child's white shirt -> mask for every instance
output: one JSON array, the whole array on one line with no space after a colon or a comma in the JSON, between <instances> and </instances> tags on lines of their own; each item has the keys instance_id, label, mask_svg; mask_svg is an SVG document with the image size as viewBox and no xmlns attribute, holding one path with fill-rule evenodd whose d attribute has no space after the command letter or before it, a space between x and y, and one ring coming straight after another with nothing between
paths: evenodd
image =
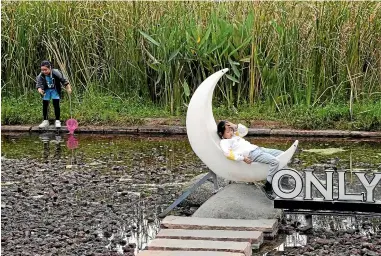
<instances>
[{"instance_id":1,"label":"child's white shirt","mask_svg":"<svg viewBox=\"0 0 381 256\"><path fill-rule=\"evenodd\" d=\"M238 124L238 126L237 130L231 139L222 139L220 142L220 146L224 154L227 158L231 160L242 161L244 160L244 157L247 157L251 151L255 150L258 146L254 145L242 138L243 137L248 134L248 128L241 124Z\"/></svg>"}]
</instances>

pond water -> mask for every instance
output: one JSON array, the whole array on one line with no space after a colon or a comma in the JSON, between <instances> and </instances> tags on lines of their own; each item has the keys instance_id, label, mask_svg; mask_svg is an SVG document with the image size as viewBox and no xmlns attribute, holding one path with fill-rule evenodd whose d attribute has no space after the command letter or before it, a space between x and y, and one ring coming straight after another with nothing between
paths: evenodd
<instances>
[{"instance_id":1,"label":"pond water","mask_svg":"<svg viewBox=\"0 0 381 256\"><path fill-rule=\"evenodd\" d=\"M131 135L132 136L94 135L77 135L75 136L79 143L79 147L74 153L66 147L68 136L64 134L47 133L39 135L2 134L2 156L9 158L33 158L41 160L63 159L68 159L72 161L76 159L85 160L93 160L93 158L102 158L116 160L121 160L125 164L131 165L136 156L141 154L144 164L148 164L154 160L159 160L162 164L164 158L166 164L171 165L166 167L172 168L184 161L195 163L201 162L193 152L189 144L186 136L156 136L152 137ZM360 140L339 138L335 139L329 138L303 138L297 137L293 138L285 137L247 137L246 139L253 143L265 147L270 147L282 149L287 149L297 138L300 143L295 157L301 160L301 164L298 166L305 167L313 164L326 163L332 163L334 159L339 162L339 167L349 168L350 162L352 162L353 167L359 167L363 168L367 166L371 168L378 167L381 163L381 138L367 139ZM154 155L159 154L161 159L152 159L152 161L147 161L150 155ZM52 145L47 149L46 144Z\"/></svg>"},{"instance_id":2,"label":"pond water","mask_svg":"<svg viewBox=\"0 0 381 256\"><path fill-rule=\"evenodd\" d=\"M155 235L159 229L160 221L156 216L179 196L182 188L190 179L209 170L193 152L185 136L122 136L100 135L80 135L75 137L79 145L75 150L67 147L68 135L50 133L39 135L2 134L2 204L2 253L32 255L39 253L75 254L115 252L133 255L143 248ZM300 170L311 168L318 172L331 167L355 171L360 170L370 172L381 171L381 139L364 140L342 139L317 139L297 138L300 142L298 150L290 167ZM312 219L316 230L348 230L355 229L363 235L373 232L379 232L378 225L371 225L371 229L362 228L362 224L368 221L352 217L317 216ZM288 248L304 246L308 243L308 235L292 229L262 249L260 255L274 249L282 251ZM249 141L264 147L287 149L296 138L248 137ZM303 216L291 215L286 218L285 226L298 226L294 223L303 223ZM184 214L185 209L179 206L173 214ZM362 187L354 186L354 192ZM353 176L348 182L353 182Z\"/></svg>"}]
</instances>

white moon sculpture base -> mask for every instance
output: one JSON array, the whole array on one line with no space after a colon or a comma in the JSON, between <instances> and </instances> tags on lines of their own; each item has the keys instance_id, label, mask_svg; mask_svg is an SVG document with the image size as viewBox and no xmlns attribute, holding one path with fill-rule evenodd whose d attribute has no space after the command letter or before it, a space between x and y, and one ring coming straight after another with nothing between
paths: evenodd
<instances>
[{"instance_id":1,"label":"white moon sculpture base","mask_svg":"<svg viewBox=\"0 0 381 256\"><path fill-rule=\"evenodd\" d=\"M219 80L229 69L223 69L209 76L206 80L202 82L193 95L188 107L186 121L187 134L192 148L196 154L214 173L228 180L246 182L254 182L266 179L269 169L269 165L255 162L251 164L230 160L225 157L220 147L220 139L217 134L217 127L212 110L212 99L214 88ZM291 159L298 145L298 141L295 141L291 147L283 153L277 157L280 162L279 169L283 168Z\"/></svg>"}]
</instances>

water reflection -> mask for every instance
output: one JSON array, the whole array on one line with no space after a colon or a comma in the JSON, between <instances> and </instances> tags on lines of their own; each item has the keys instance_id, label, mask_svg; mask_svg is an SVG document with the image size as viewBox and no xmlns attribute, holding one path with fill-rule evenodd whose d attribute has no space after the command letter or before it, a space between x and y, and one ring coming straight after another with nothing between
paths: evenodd
<instances>
[{"instance_id":1,"label":"water reflection","mask_svg":"<svg viewBox=\"0 0 381 256\"><path fill-rule=\"evenodd\" d=\"M136 255L147 246L150 241L154 239L160 228L160 219L156 217L161 210L161 207L154 207L154 210L147 214L147 203L143 199L139 198L134 207L133 213L130 218L125 220L125 224L119 227L114 233L110 234L105 233L99 226L98 229L98 236L101 238L108 236L109 243L105 246L108 250L117 252L121 254L126 253L132 253Z\"/></svg>"},{"instance_id":2,"label":"water reflection","mask_svg":"<svg viewBox=\"0 0 381 256\"><path fill-rule=\"evenodd\" d=\"M334 231L342 231L357 232L362 235L373 234L378 233L381 229L381 220L378 216L370 214L365 216L359 216L355 215L347 216L342 216L333 214L328 215L312 215L312 225L315 230ZM288 224L300 227L308 225L308 222L305 215L299 214L285 214L285 218Z\"/></svg>"},{"instance_id":3,"label":"water reflection","mask_svg":"<svg viewBox=\"0 0 381 256\"><path fill-rule=\"evenodd\" d=\"M303 246L307 245L307 235L301 234L299 232L295 232L295 233L286 236L285 241L285 242L280 245L273 250L279 251L283 251L288 248L302 247Z\"/></svg>"},{"instance_id":4,"label":"water reflection","mask_svg":"<svg viewBox=\"0 0 381 256\"><path fill-rule=\"evenodd\" d=\"M64 141L65 137L62 137L60 133L55 133L47 132L39 135L39 138L43 145L42 150L42 159L46 162L53 159L58 160L62 158L62 145ZM70 164L73 165L77 163L75 155L75 149L77 149L79 144L77 138L72 135L72 134L67 138L66 143L67 148L71 151L70 160ZM54 150L52 156L51 154L51 150Z\"/></svg>"},{"instance_id":5,"label":"water reflection","mask_svg":"<svg viewBox=\"0 0 381 256\"><path fill-rule=\"evenodd\" d=\"M284 244L283 244L285 248L290 247L298 247L305 246L307 243L307 235L302 235L297 232L291 235L287 235L286 237L286 240Z\"/></svg>"},{"instance_id":6,"label":"water reflection","mask_svg":"<svg viewBox=\"0 0 381 256\"><path fill-rule=\"evenodd\" d=\"M39 136L39 138L43 144L43 149L42 158L46 161L50 160L51 155L50 157L51 152L50 151L53 144L54 149L53 158L54 159L60 159L61 157L62 152L61 143L63 142L62 138L59 134L51 133L44 133Z\"/></svg>"},{"instance_id":7,"label":"water reflection","mask_svg":"<svg viewBox=\"0 0 381 256\"><path fill-rule=\"evenodd\" d=\"M337 216L333 215L329 216L317 216L313 218L313 223L316 227L316 229L320 229L334 231L345 231L356 232L362 235L367 235L374 234L380 231L380 227L381 221L379 217L376 217L371 215L365 217L363 216Z\"/></svg>"},{"instance_id":8,"label":"water reflection","mask_svg":"<svg viewBox=\"0 0 381 256\"><path fill-rule=\"evenodd\" d=\"M75 138L73 134L70 134L66 144L68 149L71 150L71 165L76 164L77 164L76 158L75 155L75 149L78 148L78 144L79 144L77 139Z\"/></svg>"},{"instance_id":9,"label":"water reflection","mask_svg":"<svg viewBox=\"0 0 381 256\"><path fill-rule=\"evenodd\" d=\"M130 244L133 243L137 244L135 252L137 252L145 248L148 243L155 237L158 232L160 228L160 221L157 217L158 213L157 211L157 207L154 208L154 212L149 214L154 217L148 219L143 209L145 209L145 203L141 201L135 209L134 215L135 219L133 225L132 223L133 231L131 237L128 239Z\"/></svg>"},{"instance_id":10,"label":"water reflection","mask_svg":"<svg viewBox=\"0 0 381 256\"><path fill-rule=\"evenodd\" d=\"M273 247L269 246L268 249L262 250L259 252L253 254L253 256L259 256L278 255L283 255L282 251L283 252L284 252L288 249L289 249L306 246L308 238L307 235L301 234L299 232L295 232L292 234L280 237L276 243ZM265 243L267 242L269 241L265 241Z\"/></svg>"}]
</instances>

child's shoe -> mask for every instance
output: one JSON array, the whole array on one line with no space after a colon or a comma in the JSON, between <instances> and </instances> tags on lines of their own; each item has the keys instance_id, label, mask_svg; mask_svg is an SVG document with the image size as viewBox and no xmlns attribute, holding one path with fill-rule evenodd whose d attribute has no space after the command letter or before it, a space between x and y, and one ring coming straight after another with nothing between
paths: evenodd
<instances>
[{"instance_id":1,"label":"child's shoe","mask_svg":"<svg viewBox=\"0 0 381 256\"><path fill-rule=\"evenodd\" d=\"M39 126L39 128L45 128L49 126L49 121L48 120L44 120Z\"/></svg>"},{"instance_id":2,"label":"child's shoe","mask_svg":"<svg viewBox=\"0 0 381 256\"><path fill-rule=\"evenodd\" d=\"M55 127L57 128L61 128L61 124L60 120L56 120L55 123Z\"/></svg>"},{"instance_id":3,"label":"child's shoe","mask_svg":"<svg viewBox=\"0 0 381 256\"><path fill-rule=\"evenodd\" d=\"M262 187L261 185L261 189L264 193L268 199L273 200L275 199L275 196L273 194L272 184L267 181L266 182Z\"/></svg>"}]
</instances>

